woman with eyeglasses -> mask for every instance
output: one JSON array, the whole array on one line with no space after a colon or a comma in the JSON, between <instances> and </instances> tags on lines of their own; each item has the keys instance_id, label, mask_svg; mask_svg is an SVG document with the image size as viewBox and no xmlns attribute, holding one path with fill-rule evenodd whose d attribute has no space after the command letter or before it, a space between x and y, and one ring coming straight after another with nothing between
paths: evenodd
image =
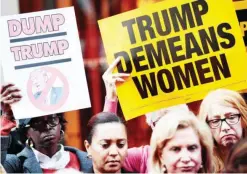
<instances>
[{"instance_id":1,"label":"woman with eyeglasses","mask_svg":"<svg viewBox=\"0 0 247 174\"><path fill-rule=\"evenodd\" d=\"M8 84L3 86L1 90L1 104L3 115L0 120L1 122L0 135L1 133L1 162L5 169L9 173L51 173L67 168L72 168L79 171L86 172L90 172L91 167L92 163L91 159L87 158L87 154L75 148L63 146L60 142L63 137L66 120L62 116L61 114L56 114L33 118L19 120L19 124L18 129L22 135L26 136L26 146L21 152L16 155L7 154L7 150L10 142L10 138L9 134L12 128L16 127L16 125L11 108L11 104L15 103L21 100L20 90L12 84Z\"/></svg>"},{"instance_id":2,"label":"woman with eyeglasses","mask_svg":"<svg viewBox=\"0 0 247 174\"><path fill-rule=\"evenodd\" d=\"M199 114L199 118L207 123L211 129L212 134L214 138L214 162L216 166L216 172L222 172L224 169L224 163L227 157L228 153L234 144L235 144L241 139L246 136L247 130L247 106L242 96L237 92L225 89L217 89L217 90L210 92L204 99L201 104Z\"/></svg>"}]
</instances>

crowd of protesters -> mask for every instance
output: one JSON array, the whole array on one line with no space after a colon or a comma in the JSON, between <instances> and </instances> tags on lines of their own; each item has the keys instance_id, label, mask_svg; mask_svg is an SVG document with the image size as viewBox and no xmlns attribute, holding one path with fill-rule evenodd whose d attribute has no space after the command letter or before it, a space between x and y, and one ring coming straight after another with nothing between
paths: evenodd
<instances>
[{"instance_id":1,"label":"crowd of protesters","mask_svg":"<svg viewBox=\"0 0 247 174\"><path fill-rule=\"evenodd\" d=\"M68 170L68 173L80 172L87 173L213 173L236 172L247 172L247 166L246 162L247 156L246 136L247 120L247 106L243 97L237 92L225 89L218 89L211 92L202 101L198 115L194 115L185 104L162 109L151 113L146 114L147 122L151 127L153 131L150 139L150 145L138 147L128 148L128 143L127 130L124 120L116 115L118 102L116 90L116 83L123 83L130 74L116 73L114 75L113 70L121 59L117 58L109 67L104 74L103 78L106 88L106 98L104 111L91 117L87 125L88 134L84 143L87 153L72 147L64 146L61 142L63 138L66 122L61 113L32 118L21 119L16 121L12 112L11 105L20 101L22 98L20 91L14 84L6 84L1 87L1 104L2 110L0 136L1 134L1 172L14 173L56 173ZM7 151L11 143L11 139L15 139L15 137L10 135L11 131L15 126L22 137L23 143L23 147L21 151L15 154L8 154Z\"/></svg>"}]
</instances>

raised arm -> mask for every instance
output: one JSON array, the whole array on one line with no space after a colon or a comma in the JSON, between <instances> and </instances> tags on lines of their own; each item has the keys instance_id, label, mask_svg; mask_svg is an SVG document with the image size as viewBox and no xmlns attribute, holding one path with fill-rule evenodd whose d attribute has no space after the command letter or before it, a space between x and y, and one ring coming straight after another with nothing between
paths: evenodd
<instances>
[{"instance_id":1,"label":"raised arm","mask_svg":"<svg viewBox=\"0 0 247 174\"><path fill-rule=\"evenodd\" d=\"M20 90L17 88L16 88L14 84L9 84L3 85L1 89L1 99L2 117L1 115L0 120L1 128L0 126L1 145L1 162L3 165L6 158L7 150L11 142L10 136L9 136L11 129L15 127L16 125L16 123L14 119L13 114L11 107L11 105L21 100Z\"/></svg>"},{"instance_id":2,"label":"raised arm","mask_svg":"<svg viewBox=\"0 0 247 174\"><path fill-rule=\"evenodd\" d=\"M104 107L103 111L105 112L109 112L116 113L117 111L117 104L118 100L116 90L116 86L118 83L122 83L125 82L125 78L129 77L129 74L125 73L113 73L114 67L115 69L120 60L120 57L118 57L118 58L114 60L112 64L110 64L110 65L103 75L102 77L105 85L106 90L106 94Z\"/></svg>"},{"instance_id":3,"label":"raised arm","mask_svg":"<svg viewBox=\"0 0 247 174\"><path fill-rule=\"evenodd\" d=\"M130 75L131 74L123 73L113 73L114 67L115 69L120 60L120 56L118 58L114 60L112 64L110 64L108 68L105 72L102 77L105 85L106 91L105 103L103 112L109 112L116 113L117 111L117 104L118 100L116 90L116 85L118 85L125 82L125 79L129 77ZM140 146L142 147L132 148L128 149L128 154L126 158L123 166L126 170L130 172L143 173L147 173L148 171L148 165L147 167L149 152L149 146Z\"/></svg>"}]
</instances>

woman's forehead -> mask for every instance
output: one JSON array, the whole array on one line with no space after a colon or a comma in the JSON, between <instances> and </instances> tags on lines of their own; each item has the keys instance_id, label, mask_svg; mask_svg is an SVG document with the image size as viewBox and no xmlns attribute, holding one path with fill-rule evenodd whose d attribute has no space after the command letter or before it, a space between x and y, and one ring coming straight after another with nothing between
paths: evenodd
<instances>
[{"instance_id":1,"label":"woman's forehead","mask_svg":"<svg viewBox=\"0 0 247 174\"><path fill-rule=\"evenodd\" d=\"M93 134L93 137L100 139L104 139L119 138L123 138L127 137L126 129L124 125L121 123L113 122L115 123L110 123L98 124L95 128L95 130Z\"/></svg>"},{"instance_id":2,"label":"woman's forehead","mask_svg":"<svg viewBox=\"0 0 247 174\"><path fill-rule=\"evenodd\" d=\"M229 105L218 104L214 103L216 104L213 104L209 107L208 112L208 117L211 118L209 117L220 116L224 116L228 114L235 113L239 113L239 110L235 108L234 107Z\"/></svg>"},{"instance_id":3,"label":"woman's forehead","mask_svg":"<svg viewBox=\"0 0 247 174\"><path fill-rule=\"evenodd\" d=\"M192 127L185 127L187 128L182 128L177 130L174 135L171 139L167 141L167 145L185 145L200 144L200 138L196 132ZM186 137L191 137L189 138Z\"/></svg>"}]
</instances>

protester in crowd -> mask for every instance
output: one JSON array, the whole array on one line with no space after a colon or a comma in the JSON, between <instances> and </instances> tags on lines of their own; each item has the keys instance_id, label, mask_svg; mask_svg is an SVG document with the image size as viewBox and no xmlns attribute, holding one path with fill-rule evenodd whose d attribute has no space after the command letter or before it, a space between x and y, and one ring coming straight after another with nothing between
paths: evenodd
<instances>
[{"instance_id":1,"label":"protester in crowd","mask_svg":"<svg viewBox=\"0 0 247 174\"><path fill-rule=\"evenodd\" d=\"M120 60L119 56L109 67L105 72L102 77L104 81L106 89L106 95L104 109L105 112L109 112L116 113L117 111L117 103L118 101L116 92L116 88L115 84L120 84L126 81L129 76L129 74L123 73L113 73L114 68L116 67ZM149 145L145 145L145 146L129 148L128 150L128 154L125 160L123 167L127 170L132 172L141 173L149 173L150 169L150 166L148 162L150 155L151 149ZM162 117L172 110L181 110L185 112L189 111L187 105L177 105L179 106L175 106L167 108L166 108L150 113L146 114L146 121L149 126L153 129L155 125L159 120Z\"/></svg>"},{"instance_id":2,"label":"protester in crowd","mask_svg":"<svg viewBox=\"0 0 247 174\"><path fill-rule=\"evenodd\" d=\"M227 158L226 163L226 167L225 172L228 173L247 173L247 138L244 138L234 145L232 149L230 151Z\"/></svg>"},{"instance_id":3,"label":"protester in crowd","mask_svg":"<svg viewBox=\"0 0 247 174\"><path fill-rule=\"evenodd\" d=\"M214 146L214 162L216 165L216 171L221 173L224 169L224 163L229 152L233 145L237 143L241 139L246 136L247 122L247 106L242 96L237 92L225 89L218 89L209 93L204 99L201 104L199 114L200 119L207 122L210 128L215 141Z\"/></svg>"},{"instance_id":4,"label":"protester in crowd","mask_svg":"<svg viewBox=\"0 0 247 174\"><path fill-rule=\"evenodd\" d=\"M89 120L88 127L88 134L84 144L88 153L88 157L93 159L93 166L90 173L130 173L121 168L127 154L128 143L127 142L127 134L126 127L122 119L121 119L116 115L112 113L106 112L101 112L94 116Z\"/></svg>"},{"instance_id":5,"label":"protester in crowd","mask_svg":"<svg viewBox=\"0 0 247 174\"><path fill-rule=\"evenodd\" d=\"M198 120L192 112L185 112L182 110L172 110L159 120L153 130L150 143L151 147L151 173L208 173L213 172L213 165L212 161L213 149L213 141L212 136L210 130L206 124L202 121Z\"/></svg>"},{"instance_id":6,"label":"protester in crowd","mask_svg":"<svg viewBox=\"0 0 247 174\"><path fill-rule=\"evenodd\" d=\"M3 115L0 119L1 123L0 133L1 135L1 162L5 169L9 173L50 173L66 168L73 168L79 171L87 172L91 169L92 163L91 159L87 158L86 153L74 148L70 147L65 147L60 143L60 139L63 137L66 120L62 116L61 114L55 114L47 116L38 117L19 120L19 124L18 128L23 134L27 139L25 148L21 152L16 155L11 154L6 154L8 147L10 143L10 139L9 134L12 128L16 127L16 123L14 119L12 110L11 109L11 105L21 100L20 90L12 84L8 84L3 86L1 90L1 104Z\"/></svg>"}]
</instances>

